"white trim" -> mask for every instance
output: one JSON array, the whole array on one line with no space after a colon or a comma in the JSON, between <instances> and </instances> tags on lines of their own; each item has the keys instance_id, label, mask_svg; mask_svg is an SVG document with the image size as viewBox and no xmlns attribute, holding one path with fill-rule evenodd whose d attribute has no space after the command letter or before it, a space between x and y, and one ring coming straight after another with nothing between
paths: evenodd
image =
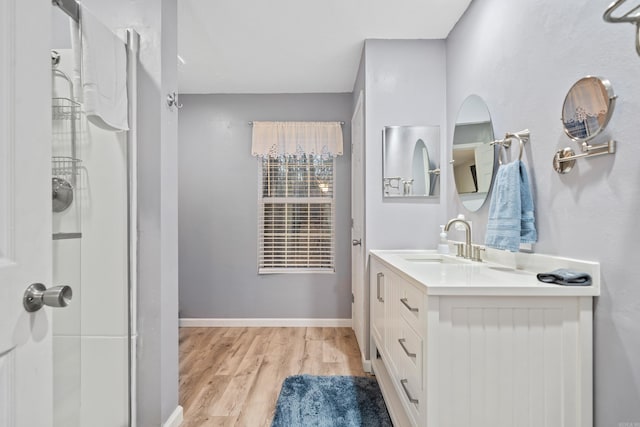
<instances>
[{"instance_id":1,"label":"white trim","mask_svg":"<svg viewBox=\"0 0 640 427\"><path fill-rule=\"evenodd\" d=\"M137 378L137 332L134 332L134 336L129 336L129 351L130 349L129 358L129 372L130 378L129 389L130 421L130 427L138 427L137 418ZM134 312L132 308L130 314Z\"/></svg>"},{"instance_id":2,"label":"white trim","mask_svg":"<svg viewBox=\"0 0 640 427\"><path fill-rule=\"evenodd\" d=\"M179 320L179 327L351 327L352 318L340 319L291 318L219 318L183 318Z\"/></svg>"},{"instance_id":3,"label":"white trim","mask_svg":"<svg viewBox=\"0 0 640 427\"><path fill-rule=\"evenodd\" d=\"M162 427L178 427L182 424L183 418L183 410L182 406L178 405L171 415L169 417Z\"/></svg>"},{"instance_id":4,"label":"white trim","mask_svg":"<svg viewBox=\"0 0 640 427\"><path fill-rule=\"evenodd\" d=\"M140 37L134 29L127 29L127 85L129 130L127 132L127 172L128 197L127 204L128 210L127 215L128 251L128 290L129 328L128 332L129 356L129 421L131 427L137 427L137 332L137 328L138 250L138 183L137 178L138 164L137 147L138 143L137 132L137 89Z\"/></svg>"},{"instance_id":5,"label":"white trim","mask_svg":"<svg viewBox=\"0 0 640 427\"><path fill-rule=\"evenodd\" d=\"M364 371L368 373L373 373L372 369L373 369L371 360L367 359L365 359L364 354L361 354L361 360L362 366Z\"/></svg>"},{"instance_id":6,"label":"white trim","mask_svg":"<svg viewBox=\"0 0 640 427\"><path fill-rule=\"evenodd\" d=\"M3 30L1 34L0 54L4 62L11 65L0 68L0 92L4 95L0 101L0 137L4 141L0 146L0 193L3 197L0 210L0 263L3 267L13 265L15 256L15 215L12 209L15 204L15 184L14 180L16 164L15 159L15 142L16 126L15 105L16 68L15 64L16 54L16 22L17 18L16 7L16 0L12 1L3 1L0 14L3 18L1 24Z\"/></svg>"}]
</instances>

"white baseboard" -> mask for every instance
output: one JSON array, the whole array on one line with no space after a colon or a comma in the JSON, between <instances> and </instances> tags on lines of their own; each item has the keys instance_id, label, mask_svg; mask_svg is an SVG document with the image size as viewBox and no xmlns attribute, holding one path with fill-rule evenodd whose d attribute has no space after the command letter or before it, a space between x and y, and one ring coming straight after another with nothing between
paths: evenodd
<instances>
[{"instance_id":1,"label":"white baseboard","mask_svg":"<svg viewBox=\"0 0 640 427\"><path fill-rule=\"evenodd\" d=\"M179 320L179 327L351 327L352 323L352 319L336 319L296 318L248 318L242 319L220 318L183 318Z\"/></svg>"},{"instance_id":2,"label":"white baseboard","mask_svg":"<svg viewBox=\"0 0 640 427\"><path fill-rule=\"evenodd\" d=\"M371 360L365 359L363 355L361 358L361 362L363 367L363 370L368 373L373 373L372 369L372 365Z\"/></svg>"},{"instance_id":3,"label":"white baseboard","mask_svg":"<svg viewBox=\"0 0 640 427\"><path fill-rule=\"evenodd\" d=\"M183 410L182 406L179 405L173 412L167 420L163 425L163 427L178 427L182 424L183 418Z\"/></svg>"}]
</instances>

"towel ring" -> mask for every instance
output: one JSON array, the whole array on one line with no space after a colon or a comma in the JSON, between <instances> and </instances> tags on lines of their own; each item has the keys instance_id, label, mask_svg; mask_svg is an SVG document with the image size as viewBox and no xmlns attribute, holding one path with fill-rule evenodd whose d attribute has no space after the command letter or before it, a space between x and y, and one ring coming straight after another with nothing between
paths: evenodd
<instances>
[{"instance_id":1,"label":"towel ring","mask_svg":"<svg viewBox=\"0 0 640 427\"><path fill-rule=\"evenodd\" d=\"M495 140L489 143L493 146L497 145L499 146L498 153L498 160L499 166L503 164L501 156L503 149L508 148L510 148L511 144L511 142L508 138L504 138L506 139Z\"/></svg>"},{"instance_id":2,"label":"towel ring","mask_svg":"<svg viewBox=\"0 0 640 427\"><path fill-rule=\"evenodd\" d=\"M503 164L502 159L502 153L504 152L506 156L505 146L502 144L497 144L499 145L498 156L498 161L499 165L501 165Z\"/></svg>"},{"instance_id":3,"label":"towel ring","mask_svg":"<svg viewBox=\"0 0 640 427\"><path fill-rule=\"evenodd\" d=\"M519 153L518 160L522 160L523 150L524 152L524 146L525 142L528 142L530 137L530 133L528 129L519 132L513 133L506 133L505 135L505 139L512 139L514 138L518 140L520 148Z\"/></svg>"},{"instance_id":4,"label":"towel ring","mask_svg":"<svg viewBox=\"0 0 640 427\"><path fill-rule=\"evenodd\" d=\"M522 160L522 156L524 148L524 143L522 138L517 134L512 134L508 136L514 138L516 138L519 142L519 153L518 160Z\"/></svg>"}]
</instances>

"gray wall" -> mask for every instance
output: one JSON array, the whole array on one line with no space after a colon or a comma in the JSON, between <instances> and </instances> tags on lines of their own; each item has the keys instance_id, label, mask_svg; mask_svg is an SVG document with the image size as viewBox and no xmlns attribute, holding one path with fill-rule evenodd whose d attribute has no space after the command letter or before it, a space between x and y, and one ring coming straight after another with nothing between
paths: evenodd
<instances>
[{"instance_id":1,"label":"gray wall","mask_svg":"<svg viewBox=\"0 0 640 427\"><path fill-rule=\"evenodd\" d=\"M365 158L366 250L403 248L432 249L436 247L439 235L439 224L443 223L446 211L443 196L426 199L382 199L382 128L388 125L409 125L440 126L441 143L445 144L446 130L446 119L444 106L446 101L446 67L445 44L443 40L366 40L365 45L364 66L365 108ZM441 179L440 194L445 194L443 184L444 179ZM443 166L442 154L439 165ZM355 83L361 84L361 77Z\"/></svg>"},{"instance_id":2,"label":"gray wall","mask_svg":"<svg viewBox=\"0 0 640 427\"><path fill-rule=\"evenodd\" d=\"M179 195L180 318L351 318L350 222L350 122L352 111L351 94L296 94L292 95L182 95L183 108L180 112ZM247 123L254 120L311 121L343 120L344 155L337 157L335 190L336 198L336 274L291 274L257 275L258 162L251 154L251 128Z\"/></svg>"},{"instance_id":3,"label":"gray wall","mask_svg":"<svg viewBox=\"0 0 640 427\"><path fill-rule=\"evenodd\" d=\"M354 109L361 89L364 96L365 141L364 152L365 219L363 245L367 252L372 249L430 249L436 247L439 235L439 225L445 220L446 208L446 176L439 178L441 196L427 199L382 199L382 129L388 125L423 125L440 127L441 146L446 142L446 118L444 106L446 101L446 67L445 44L443 40L366 40L354 84L352 103ZM369 288L364 288L364 300L369 302ZM440 165L443 166L445 150L440 150ZM365 315L365 329L368 329L368 304ZM363 354L369 355L369 349L364 347ZM365 340L366 347L370 344Z\"/></svg>"},{"instance_id":4,"label":"gray wall","mask_svg":"<svg viewBox=\"0 0 640 427\"><path fill-rule=\"evenodd\" d=\"M137 312L137 391L136 400L138 425L145 427L162 425L178 406L178 337L177 176L177 112L169 110L165 100L167 93L177 90L177 35L176 0L144 0L133 2L122 0L106 2L99 0L85 0L84 4L109 27L115 30L134 27L141 35L140 62L138 73L138 202L139 206L138 229L139 245Z\"/></svg>"},{"instance_id":5,"label":"gray wall","mask_svg":"<svg viewBox=\"0 0 640 427\"><path fill-rule=\"evenodd\" d=\"M496 135L527 128L531 129L531 142L526 148L524 159L529 171L537 209L536 216L539 239L535 252L599 261L602 273L602 293L595 306L595 425L599 427L617 427L626 423L640 423L640 288L636 271L632 269L640 253L637 242L640 237L637 214L640 208L638 122L640 111L640 59L634 49L634 28L629 25L605 23L601 17L609 1L553 0L522 0L517 2L485 0L473 2L447 40L447 92L448 130L452 136L457 111L466 95L476 93L486 100L493 118ZM618 97L614 115L605 134L595 142L613 138L619 142L617 154L578 161L571 174L560 176L551 168L552 156L557 149L568 146L579 152L579 146L564 136L559 118L565 94L575 81L584 75L599 75L610 79ZM483 241L488 209L486 205L476 214L467 214L473 221L476 241ZM465 210L450 189L449 217Z\"/></svg>"}]
</instances>

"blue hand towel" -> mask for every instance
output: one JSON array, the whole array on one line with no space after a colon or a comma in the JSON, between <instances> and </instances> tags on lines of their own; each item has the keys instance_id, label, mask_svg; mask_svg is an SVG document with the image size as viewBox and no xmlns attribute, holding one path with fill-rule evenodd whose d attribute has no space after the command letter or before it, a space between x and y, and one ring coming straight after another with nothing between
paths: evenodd
<instances>
[{"instance_id":1,"label":"blue hand towel","mask_svg":"<svg viewBox=\"0 0 640 427\"><path fill-rule=\"evenodd\" d=\"M519 250L521 223L520 175L518 162L514 162L504 165L500 165L496 177L490 202L489 214L485 239L485 244L490 247L509 250L514 252Z\"/></svg>"},{"instance_id":2,"label":"blue hand towel","mask_svg":"<svg viewBox=\"0 0 640 427\"><path fill-rule=\"evenodd\" d=\"M521 209L521 219L520 242L523 243L535 243L537 240L537 232L535 227L534 206L529 183L527 170L523 162L519 161L520 167L520 187Z\"/></svg>"},{"instance_id":3,"label":"blue hand towel","mask_svg":"<svg viewBox=\"0 0 640 427\"><path fill-rule=\"evenodd\" d=\"M566 286L590 286L592 282L592 278L589 274L566 269L558 269L547 273L541 273L537 274L538 281L539 280L546 283L553 283Z\"/></svg>"},{"instance_id":4,"label":"blue hand towel","mask_svg":"<svg viewBox=\"0 0 640 427\"><path fill-rule=\"evenodd\" d=\"M533 203L526 168L520 160L499 167L494 184L493 192L491 197L485 244L490 247L517 252L521 243L534 243L537 239L535 224Z\"/></svg>"}]
</instances>

